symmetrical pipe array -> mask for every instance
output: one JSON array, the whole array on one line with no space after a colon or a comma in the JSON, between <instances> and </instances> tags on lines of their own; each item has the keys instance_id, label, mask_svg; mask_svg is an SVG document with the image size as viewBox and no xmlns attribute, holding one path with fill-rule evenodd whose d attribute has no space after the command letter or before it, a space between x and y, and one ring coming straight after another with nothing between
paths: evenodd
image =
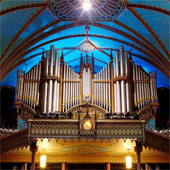
<instances>
[{"instance_id":1,"label":"symmetrical pipe array","mask_svg":"<svg viewBox=\"0 0 170 170\"><path fill-rule=\"evenodd\" d=\"M50 51L47 51L45 57L43 53L42 60L28 72L18 71L17 74L17 82L16 101L21 101L34 109L39 106L41 113L45 113L64 112L70 108L83 102L88 102L103 108L110 113L112 112L125 114L128 112L132 112L135 106L139 110L153 102L157 102L156 72L149 72L149 75L143 70L141 66L135 65L135 61L132 61L131 54L128 58L128 52L124 52L123 46L120 46L120 52L116 51L114 60L111 54L110 62L98 73L94 74L94 59L92 54L91 62L87 54L85 59L81 55L80 68L80 74L73 71L64 61L63 52L60 59L58 55L58 51L54 51L54 46L51 46Z\"/></svg>"}]
</instances>

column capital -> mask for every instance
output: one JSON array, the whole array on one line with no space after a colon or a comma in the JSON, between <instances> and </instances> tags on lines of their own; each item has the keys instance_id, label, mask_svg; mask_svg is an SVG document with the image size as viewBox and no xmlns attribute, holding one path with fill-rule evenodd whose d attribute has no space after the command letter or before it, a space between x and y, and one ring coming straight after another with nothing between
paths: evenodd
<instances>
[{"instance_id":1,"label":"column capital","mask_svg":"<svg viewBox=\"0 0 170 170\"><path fill-rule=\"evenodd\" d=\"M137 170L140 170L141 168L140 156L140 152L141 153L143 149L142 150L142 146L141 141L140 143L137 139L136 141L136 146L134 148L135 153L136 151L137 159Z\"/></svg>"},{"instance_id":2,"label":"column capital","mask_svg":"<svg viewBox=\"0 0 170 170\"><path fill-rule=\"evenodd\" d=\"M142 150L142 146L135 146L134 149L134 151L138 153L142 152L143 148Z\"/></svg>"},{"instance_id":3,"label":"column capital","mask_svg":"<svg viewBox=\"0 0 170 170\"><path fill-rule=\"evenodd\" d=\"M30 145L30 151L33 152L37 152L38 150L38 146L36 146L36 141L32 141Z\"/></svg>"},{"instance_id":4,"label":"column capital","mask_svg":"<svg viewBox=\"0 0 170 170\"><path fill-rule=\"evenodd\" d=\"M38 146L30 146L30 151L33 152L37 152L38 150Z\"/></svg>"}]
</instances>

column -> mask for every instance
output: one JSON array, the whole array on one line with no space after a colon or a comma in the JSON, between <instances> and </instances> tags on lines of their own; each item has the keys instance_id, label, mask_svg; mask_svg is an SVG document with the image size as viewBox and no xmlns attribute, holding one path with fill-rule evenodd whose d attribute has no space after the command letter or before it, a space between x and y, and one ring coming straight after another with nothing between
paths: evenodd
<instances>
[{"instance_id":1,"label":"column","mask_svg":"<svg viewBox=\"0 0 170 170\"><path fill-rule=\"evenodd\" d=\"M140 154L142 151L142 147L141 142L140 144L137 140L136 142L136 145L134 149L135 153L136 151L137 157L137 170L140 170L141 166L140 158Z\"/></svg>"},{"instance_id":2,"label":"column","mask_svg":"<svg viewBox=\"0 0 170 170\"><path fill-rule=\"evenodd\" d=\"M32 142L30 146L30 150L32 153L31 166L31 170L35 170L35 157L37 150L38 152L38 147L36 146L36 142Z\"/></svg>"},{"instance_id":3,"label":"column","mask_svg":"<svg viewBox=\"0 0 170 170\"><path fill-rule=\"evenodd\" d=\"M66 168L66 164L64 163L62 163L62 167L61 170L65 170Z\"/></svg>"},{"instance_id":4,"label":"column","mask_svg":"<svg viewBox=\"0 0 170 170\"><path fill-rule=\"evenodd\" d=\"M27 170L27 163L24 163L24 170Z\"/></svg>"},{"instance_id":5,"label":"column","mask_svg":"<svg viewBox=\"0 0 170 170\"><path fill-rule=\"evenodd\" d=\"M107 170L111 170L111 164L109 163L107 163Z\"/></svg>"},{"instance_id":6,"label":"column","mask_svg":"<svg viewBox=\"0 0 170 170\"><path fill-rule=\"evenodd\" d=\"M148 164L145 164L145 170L149 170L149 168Z\"/></svg>"}]
</instances>

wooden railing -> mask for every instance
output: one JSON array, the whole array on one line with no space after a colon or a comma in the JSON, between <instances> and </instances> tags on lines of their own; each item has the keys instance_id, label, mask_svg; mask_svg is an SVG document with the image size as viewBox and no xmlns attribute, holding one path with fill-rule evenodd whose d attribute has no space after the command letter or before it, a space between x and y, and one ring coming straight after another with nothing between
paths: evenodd
<instances>
[{"instance_id":1,"label":"wooden railing","mask_svg":"<svg viewBox=\"0 0 170 170\"><path fill-rule=\"evenodd\" d=\"M9 151L21 148L28 145L28 129L24 129L24 130L19 131L10 135L3 137L0 139L1 153L2 154Z\"/></svg>"},{"instance_id":2,"label":"wooden railing","mask_svg":"<svg viewBox=\"0 0 170 170\"><path fill-rule=\"evenodd\" d=\"M169 146L170 142L170 138L168 137L162 136L164 135L160 135L157 133L153 132L146 129L145 130L145 138L146 146L153 149L166 153L170 154L170 150Z\"/></svg>"},{"instance_id":3,"label":"wooden railing","mask_svg":"<svg viewBox=\"0 0 170 170\"><path fill-rule=\"evenodd\" d=\"M77 120L63 119L30 119L28 120L29 128L29 134L28 134L30 139L33 138L80 138L79 133L79 123ZM144 130L145 125L145 121L141 120L115 120L111 119L109 120L103 119L105 120L99 120L96 122L95 133L96 135L92 137L102 139L106 138L109 139L115 138L120 139L128 139L126 138L132 139L136 139L145 140L145 128Z\"/></svg>"}]
</instances>

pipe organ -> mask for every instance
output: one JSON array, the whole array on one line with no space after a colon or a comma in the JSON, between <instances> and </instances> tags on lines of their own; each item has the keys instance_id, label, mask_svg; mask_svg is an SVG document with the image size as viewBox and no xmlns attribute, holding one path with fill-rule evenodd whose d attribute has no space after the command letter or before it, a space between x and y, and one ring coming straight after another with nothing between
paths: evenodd
<instances>
[{"instance_id":1,"label":"pipe organ","mask_svg":"<svg viewBox=\"0 0 170 170\"><path fill-rule=\"evenodd\" d=\"M146 73L142 67L137 65L134 61L132 61L131 53L124 51L123 46L120 46L120 50L115 52L115 56L110 55L110 61L103 69L96 73L94 72L95 68L94 63L95 59L86 55L84 58L81 54L80 61L80 73L76 72L65 62L63 52L60 58L58 51L55 51L54 46L51 46L50 50L43 54L41 61L25 74L25 71L17 71L17 83L16 100L24 103L33 109L39 108L41 113L46 113L65 112L69 109L77 105L87 102L92 104L97 107L105 109L106 113L115 113L124 115L128 112L132 112L135 106L139 110L150 104L157 101L156 72L152 72Z\"/></svg>"}]
</instances>

